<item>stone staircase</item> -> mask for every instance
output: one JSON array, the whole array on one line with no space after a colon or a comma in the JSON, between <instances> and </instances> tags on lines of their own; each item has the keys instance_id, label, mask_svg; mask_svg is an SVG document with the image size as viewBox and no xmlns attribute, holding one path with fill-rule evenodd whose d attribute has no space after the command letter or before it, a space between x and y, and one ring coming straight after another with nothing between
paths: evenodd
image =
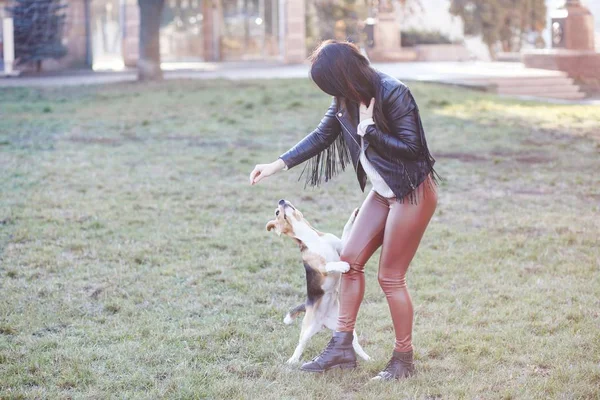
<instances>
[{"instance_id":1,"label":"stone staircase","mask_svg":"<svg viewBox=\"0 0 600 400\"><path fill-rule=\"evenodd\" d=\"M454 80L452 83L502 95L522 97L534 97L565 100L577 100L585 98L587 96L576 83L566 73L559 71L545 71L543 75L537 74L533 74L529 76L525 74L521 74L517 76L475 77L471 77Z\"/></svg>"}]
</instances>

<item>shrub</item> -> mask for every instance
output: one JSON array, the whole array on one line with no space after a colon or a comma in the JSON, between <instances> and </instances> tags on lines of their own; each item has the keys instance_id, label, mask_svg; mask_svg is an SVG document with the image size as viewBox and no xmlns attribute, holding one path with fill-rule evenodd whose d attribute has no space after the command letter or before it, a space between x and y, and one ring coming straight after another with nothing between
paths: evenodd
<instances>
[{"instance_id":1,"label":"shrub","mask_svg":"<svg viewBox=\"0 0 600 400\"><path fill-rule=\"evenodd\" d=\"M412 29L411 30L403 31L401 33L401 47L413 47L417 45L430 44L450 44L454 42L447 36L438 31L424 31Z\"/></svg>"}]
</instances>

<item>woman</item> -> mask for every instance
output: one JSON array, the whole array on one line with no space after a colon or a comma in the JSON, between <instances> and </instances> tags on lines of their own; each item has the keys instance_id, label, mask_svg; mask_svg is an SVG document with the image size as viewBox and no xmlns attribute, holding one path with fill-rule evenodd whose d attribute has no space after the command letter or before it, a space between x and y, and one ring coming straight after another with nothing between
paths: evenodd
<instances>
[{"instance_id":1,"label":"woman","mask_svg":"<svg viewBox=\"0 0 600 400\"><path fill-rule=\"evenodd\" d=\"M408 88L397 80L373 69L355 45L347 42L326 41L311 56L311 77L321 90L333 97L333 101L318 127L295 146L272 163L257 165L249 176L252 185L282 169L289 169L309 159L307 183L317 186L324 175L326 181L336 174L338 165L343 169L351 159L362 191L368 178L373 186L361 207L347 243L340 258L350 264L350 271L342 276L340 310L337 328L330 342L321 354L300 368L305 371L320 372L336 367L356 365L356 357L352 348L353 332L358 310L364 295L364 266L373 253L382 245L378 277L388 302L396 337L393 355L386 367L374 379L390 380L411 376L414 372L412 342L413 305L406 285L406 272L437 205L435 172L433 168L435 161L429 152L416 103Z\"/></svg>"}]
</instances>

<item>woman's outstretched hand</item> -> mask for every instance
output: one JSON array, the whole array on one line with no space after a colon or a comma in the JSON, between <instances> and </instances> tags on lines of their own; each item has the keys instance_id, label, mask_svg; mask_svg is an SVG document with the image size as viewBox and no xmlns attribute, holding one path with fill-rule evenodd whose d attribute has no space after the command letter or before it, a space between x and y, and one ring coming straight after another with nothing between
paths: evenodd
<instances>
[{"instance_id":1,"label":"woman's outstretched hand","mask_svg":"<svg viewBox=\"0 0 600 400\"><path fill-rule=\"evenodd\" d=\"M373 112L375 100L376 99L372 98L368 107L365 104L361 103L359 109L359 117L360 117L359 121L361 122L364 120L369 119L373 117Z\"/></svg>"},{"instance_id":2,"label":"woman's outstretched hand","mask_svg":"<svg viewBox=\"0 0 600 400\"><path fill-rule=\"evenodd\" d=\"M280 158L275 161L269 164L260 164L256 165L250 175L250 184L253 185L257 183L264 178L268 177L285 168L285 163Z\"/></svg>"}]
</instances>

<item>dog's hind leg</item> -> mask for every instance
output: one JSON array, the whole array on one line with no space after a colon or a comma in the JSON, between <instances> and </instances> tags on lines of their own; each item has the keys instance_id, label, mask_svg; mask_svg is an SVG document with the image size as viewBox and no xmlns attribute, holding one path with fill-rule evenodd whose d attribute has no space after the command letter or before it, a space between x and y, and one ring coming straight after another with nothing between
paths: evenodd
<instances>
[{"instance_id":1,"label":"dog's hind leg","mask_svg":"<svg viewBox=\"0 0 600 400\"><path fill-rule=\"evenodd\" d=\"M311 337L321 330L321 327L312 325L307 329L302 331L301 333L299 342L292 356L287 361L288 364L293 364L298 363L303 352L307 344Z\"/></svg>"},{"instance_id":2,"label":"dog's hind leg","mask_svg":"<svg viewBox=\"0 0 600 400\"><path fill-rule=\"evenodd\" d=\"M313 336L322 329L322 327L319 322L315 320L313 313L311 308L308 308L305 316L303 320L302 329L300 335L299 342L292 356L287 361L288 364L298 363L306 345L312 336Z\"/></svg>"},{"instance_id":3,"label":"dog's hind leg","mask_svg":"<svg viewBox=\"0 0 600 400\"><path fill-rule=\"evenodd\" d=\"M355 351L358 356L367 361L370 360L370 356L367 355L359 343L356 331L353 331L353 340L352 344Z\"/></svg>"}]
</instances>

